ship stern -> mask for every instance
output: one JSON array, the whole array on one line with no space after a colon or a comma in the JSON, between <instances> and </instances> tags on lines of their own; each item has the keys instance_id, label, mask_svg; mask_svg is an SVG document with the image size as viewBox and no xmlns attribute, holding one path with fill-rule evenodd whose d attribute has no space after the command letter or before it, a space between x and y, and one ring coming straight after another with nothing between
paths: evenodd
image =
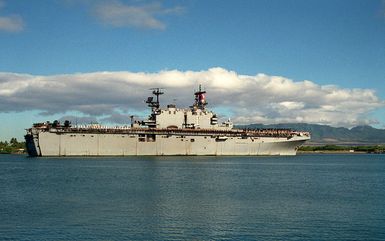
<instances>
[{"instance_id":1,"label":"ship stern","mask_svg":"<svg viewBox=\"0 0 385 241\"><path fill-rule=\"evenodd\" d=\"M32 157L41 156L40 147L39 149L38 140L38 133L33 133L32 131L28 131L28 133L24 136L28 155Z\"/></svg>"}]
</instances>

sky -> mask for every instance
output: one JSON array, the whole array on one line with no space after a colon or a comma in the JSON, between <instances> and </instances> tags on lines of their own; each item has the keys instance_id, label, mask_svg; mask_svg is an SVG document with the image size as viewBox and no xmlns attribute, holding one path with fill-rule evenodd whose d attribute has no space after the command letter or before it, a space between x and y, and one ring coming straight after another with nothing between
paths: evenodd
<instances>
[{"instance_id":1,"label":"sky","mask_svg":"<svg viewBox=\"0 0 385 241\"><path fill-rule=\"evenodd\" d=\"M207 92L208 108L215 110L223 120L230 118L235 124L260 123L311 123L350 128L359 125L369 125L379 128L385 128L385 0L290 0L245 0L241 1L219 0L171 0L167 1L123 0L41 0L37 1L15 0L0 0L0 140L9 140L12 136L22 140L26 128L37 122L69 119L78 124L96 122L106 125L130 124L128 116L133 115L144 119L150 113L143 101L149 94L152 87L164 87L165 95L161 97L161 104L176 103L178 107L186 107L192 104L194 91L200 83Z\"/></svg>"}]
</instances>

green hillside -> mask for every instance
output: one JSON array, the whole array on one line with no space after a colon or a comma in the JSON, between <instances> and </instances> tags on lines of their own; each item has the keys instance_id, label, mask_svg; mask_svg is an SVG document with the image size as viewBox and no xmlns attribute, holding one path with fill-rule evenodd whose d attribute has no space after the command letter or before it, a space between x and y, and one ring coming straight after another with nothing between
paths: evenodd
<instances>
[{"instance_id":1,"label":"green hillside","mask_svg":"<svg viewBox=\"0 0 385 241\"><path fill-rule=\"evenodd\" d=\"M331 144L350 145L357 144L361 145L378 144L385 144L385 129L377 129L370 126L358 126L351 129L340 127L337 128L325 125L310 124L300 123L289 123L287 124L274 124L270 125L256 124L237 126L237 128L262 129L260 128L286 128L290 129L295 130L307 131L311 133L311 141L307 142L309 144Z\"/></svg>"}]
</instances>

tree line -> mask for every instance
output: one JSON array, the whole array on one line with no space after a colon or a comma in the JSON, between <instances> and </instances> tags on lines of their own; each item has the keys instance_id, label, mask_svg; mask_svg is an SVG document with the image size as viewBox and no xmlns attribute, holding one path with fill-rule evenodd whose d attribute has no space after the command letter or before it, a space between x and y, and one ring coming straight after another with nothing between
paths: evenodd
<instances>
[{"instance_id":1,"label":"tree line","mask_svg":"<svg viewBox=\"0 0 385 241\"><path fill-rule=\"evenodd\" d=\"M337 151L347 152L352 151L356 152L377 153L385 153L385 145L362 146L345 146L329 145L326 145L322 146L300 146L299 151L311 152L315 152L320 151L320 152L325 151L334 151L339 152Z\"/></svg>"},{"instance_id":2,"label":"tree line","mask_svg":"<svg viewBox=\"0 0 385 241\"><path fill-rule=\"evenodd\" d=\"M19 153L24 153L25 151L25 143L24 141L20 142L15 138L11 138L9 142L7 141L0 141L0 154L4 154Z\"/></svg>"}]
</instances>

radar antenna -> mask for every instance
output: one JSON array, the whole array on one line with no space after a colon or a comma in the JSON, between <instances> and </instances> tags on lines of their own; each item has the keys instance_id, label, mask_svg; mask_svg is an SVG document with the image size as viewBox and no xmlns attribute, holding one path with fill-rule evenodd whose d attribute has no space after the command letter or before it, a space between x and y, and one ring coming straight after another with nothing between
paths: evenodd
<instances>
[{"instance_id":1,"label":"radar antenna","mask_svg":"<svg viewBox=\"0 0 385 241\"><path fill-rule=\"evenodd\" d=\"M202 110L204 110L206 105L209 104L206 101L205 97L206 91L203 91L200 83L199 88L199 90L194 93L195 96L195 100L194 107L196 107Z\"/></svg>"},{"instance_id":2,"label":"radar antenna","mask_svg":"<svg viewBox=\"0 0 385 241\"><path fill-rule=\"evenodd\" d=\"M160 105L159 98L159 96L165 93L162 90L162 88L152 88L149 90L153 90L152 93L152 94L156 96L156 100L155 101L153 96L148 97L146 101L146 102L150 108L151 107L153 110L158 109L159 109Z\"/></svg>"}]
</instances>

